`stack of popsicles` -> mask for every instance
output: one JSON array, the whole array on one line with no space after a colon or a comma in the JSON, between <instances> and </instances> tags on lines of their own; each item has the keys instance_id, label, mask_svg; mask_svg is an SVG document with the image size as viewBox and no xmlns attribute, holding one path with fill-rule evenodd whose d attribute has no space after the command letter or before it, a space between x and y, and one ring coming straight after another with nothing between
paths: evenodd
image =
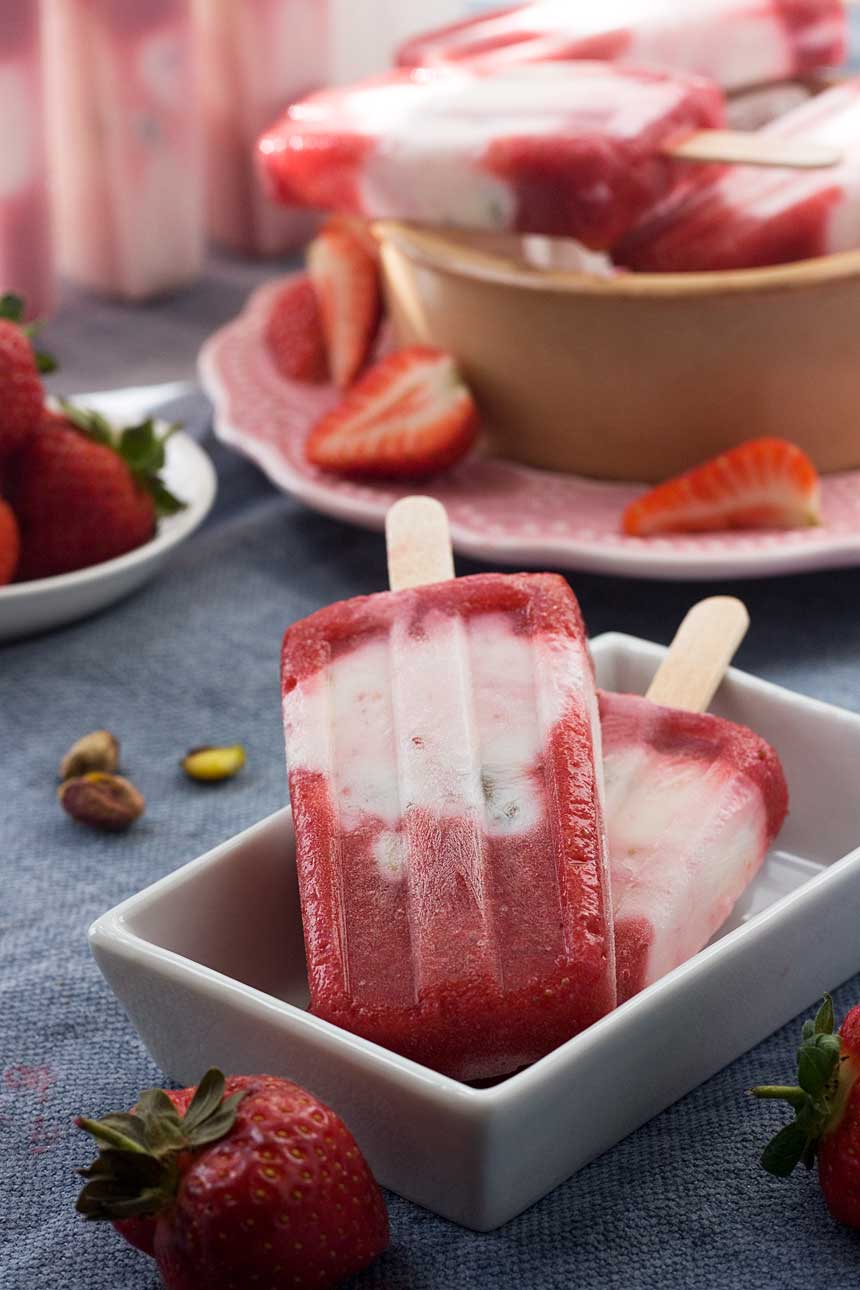
<instances>
[{"instance_id":1,"label":"stack of popsicles","mask_svg":"<svg viewBox=\"0 0 860 1290\"><path fill-rule=\"evenodd\" d=\"M702 132L718 130L724 120L724 90L800 77L843 60L846 26L843 0L706 0L680 7L672 0L616 0L607 6L571 5L565 0L535 0L443 29L410 42L400 53L401 70L356 85L317 94L295 105L260 141L261 158L273 192L282 200L374 218L394 218L449 228L571 238L594 250L609 251L624 268L691 269L723 267L730 247L735 257L725 267L774 263L860 245L860 225L853 214L859 80L803 105L753 136L753 153L710 151L715 160L745 159L726 177L720 165L702 164ZM789 157L793 142L818 147L817 162ZM771 198L776 192L781 218L771 217ZM750 112L768 115L760 99ZM793 239L785 230L800 223Z\"/></svg>"},{"instance_id":2,"label":"stack of popsicles","mask_svg":"<svg viewBox=\"0 0 860 1290\"><path fill-rule=\"evenodd\" d=\"M787 811L786 785L776 754L758 735L715 717L671 709L633 696L597 694L582 619L574 596L564 579L550 574L485 575L420 584L421 576L393 582L402 589L336 604L291 627L284 637L282 683L284 721L313 1012L326 1020L449 1075L468 1080L503 1075L540 1058L699 950L717 930L758 868Z\"/></svg>"}]
</instances>

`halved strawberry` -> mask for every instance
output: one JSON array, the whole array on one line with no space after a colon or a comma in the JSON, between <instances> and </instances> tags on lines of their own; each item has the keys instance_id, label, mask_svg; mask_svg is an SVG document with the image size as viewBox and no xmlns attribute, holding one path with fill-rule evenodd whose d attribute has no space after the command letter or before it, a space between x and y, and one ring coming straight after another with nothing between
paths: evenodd
<instances>
[{"instance_id":1,"label":"halved strawberry","mask_svg":"<svg viewBox=\"0 0 860 1290\"><path fill-rule=\"evenodd\" d=\"M813 526L821 523L819 475L809 457L795 444L776 438L761 438L745 442L679 476L662 483L632 503L623 514L623 530L631 536L647 536L665 533L688 533L738 529L781 529Z\"/></svg>"},{"instance_id":2,"label":"halved strawberry","mask_svg":"<svg viewBox=\"0 0 860 1290\"><path fill-rule=\"evenodd\" d=\"M266 324L265 340L273 359L281 374L289 380L319 383L327 380L328 372L325 341L317 293L309 277L303 275L290 281L276 297Z\"/></svg>"},{"instance_id":3,"label":"halved strawberry","mask_svg":"<svg viewBox=\"0 0 860 1290\"><path fill-rule=\"evenodd\" d=\"M320 231L326 233L333 231L344 231L360 242L371 257L377 262L379 261L379 244L375 237L367 220L355 215L342 214L334 213L327 218Z\"/></svg>"},{"instance_id":4,"label":"halved strawberry","mask_svg":"<svg viewBox=\"0 0 860 1290\"><path fill-rule=\"evenodd\" d=\"M307 256L308 269L318 296L331 373L336 384L342 388L351 385L368 358L381 316L381 297L377 259L366 244L366 232L359 234L342 220L325 227L309 246Z\"/></svg>"},{"instance_id":5,"label":"halved strawberry","mask_svg":"<svg viewBox=\"0 0 860 1290\"><path fill-rule=\"evenodd\" d=\"M418 346L399 351L378 363L349 391L342 403L315 426L306 445L306 455L312 463L326 470L368 477L422 477L443 470L461 459L472 445L477 429L477 410L451 356L437 349Z\"/></svg>"}]
</instances>

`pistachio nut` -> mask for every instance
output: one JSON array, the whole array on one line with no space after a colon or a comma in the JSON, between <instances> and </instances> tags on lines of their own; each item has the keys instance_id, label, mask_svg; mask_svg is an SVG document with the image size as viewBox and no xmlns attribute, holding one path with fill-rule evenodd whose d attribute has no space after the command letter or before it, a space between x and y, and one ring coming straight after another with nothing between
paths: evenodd
<instances>
[{"instance_id":1,"label":"pistachio nut","mask_svg":"<svg viewBox=\"0 0 860 1290\"><path fill-rule=\"evenodd\" d=\"M105 730L95 730L76 741L66 753L60 764L59 773L61 781L81 776L93 771L112 773L116 770L119 763L119 742L114 735Z\"/></svg>"},{"instance_id":2,"label":"pistachio nut","mask_svg":"<svg viewBox=\"0 0 860 1290\"><path fill-rule=\"evenodd\" d=\"M194 780L205 782L218 782L232 777L245 765L245 751L241 745L223 747L202 746L191 749L181 763L183 770Z\"/></svg>"},{"instance_id":3,"label":"pistachio nut","mask_svg":"<svg viewBox=\"0 0 860 1290\"><path fill-rule=\"evenodd\" d=\"M66 780L57 791L64 810L78 822L94 828L110 831L122 831L143 813L145 806L145 799L128 780L120 776L103 772L90 772L81 776Z\"/></svg>"}]
</instances>

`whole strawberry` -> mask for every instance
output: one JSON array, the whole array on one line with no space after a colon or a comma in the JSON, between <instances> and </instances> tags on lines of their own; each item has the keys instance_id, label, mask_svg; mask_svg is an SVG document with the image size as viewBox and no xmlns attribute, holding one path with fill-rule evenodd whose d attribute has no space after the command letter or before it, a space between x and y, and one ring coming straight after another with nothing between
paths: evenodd
<instances>
[{"instance_id":1,"label":"whole strawberry","mask_svg":"<svg viewBox=\"0 0 860 1290\"><path fill-rule=\"evenodd\" d=\"M101 416L66 407L64 414L44 411L39 429L15 456L8 473L7 494L20 524L22 549L18 576L20 580L36 579L77 570L117 557L142 545L154 535L158 515L174 513L181 505L167 490L158 475L165 461L164 444L150 421L116 433Z\"/></svg>"},{"instance_id":2,"label":"whole strawberry","mask_svg":"<svg viewBox=\"0 0 860 1290\"><path fill-rule=\"evenodd\" d=\"M25 443L39 425L44 405L44 392L39 371L50 371L54 365L49 358L34 351L30 338L30 329L21 325L24 314L23 300L13 295L0 296L0 461L5 461Z\"/></svg>"},{"instance_id":3,"label":"whole strawberry","mask_svg":"<svg viewBox=\"0 0 860 1290\"><path fill-rule=\"evenodd\" d=\"M832 1000L827 995L815 1019L804 1023L798 1058L798 1086L761 1086L751 1090L756 1097L784 1100L795 1109L795 1119L776 1135L764 1150L761 1163L771 1173L782 1178L789 1175L800 1161L810 1169L817 1159L820 1185L832 1217L847 1225L860 1228L860 1006L855 1006L847 1015L837 1036L833 1034L834 1020Z\"/></svg>"},{"instance_id":4,"label":"whole strawberry","mask_svg":"<svg viewBox=\"0 0 860 1290\"><path fill-rule=\"evenodd\" d=\"M352 1136L335 1113L298 1085L273 1076L236 1076L226 1080L218 1070L209 1070L197 1089L168 1094L156 1088L142 1095L134 1112L77 1121L102 1144L99 1159L81 1173L88 1179L76 1207L89 1220L112 1220L133 1244L154 1254L167 1290L230 1290L234 1287L330 1287L365 1267L388 1246L388 1220L382 1196Z\"/></svg>"},{"instance_id":5,"label":"whole strawberry","mask_svg":"<svg viewBox=\"0 0 860 1290\"><path fill-rule=\"evenodd\" d=\"M0 499L0 587L12 581L18 565L20 554L20 537L18 525L14 513L4 500Z\"/></svg>"}]
</instances>

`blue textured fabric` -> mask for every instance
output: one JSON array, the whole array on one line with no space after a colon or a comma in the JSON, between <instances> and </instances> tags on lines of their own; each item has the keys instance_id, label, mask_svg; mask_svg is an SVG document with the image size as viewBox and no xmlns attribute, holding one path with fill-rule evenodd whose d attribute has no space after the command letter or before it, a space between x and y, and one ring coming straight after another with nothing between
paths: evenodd
<instances>
[{"instance_id":1,"label":"blue textured fabric","mask_svg":"<svg viewBox=\"0 0 860 1290\"><path fill-rule=\"evenodd\" d=\"M87 622L0 650L0 825L0 1144L0 1284L4 1290L157 1290L155 1266L106 1229L75 1218L76 1169L91 1157L89 1141L71 1125L74 1114L130 1106L138 1090L162 1079L89 957L84 936L90 920L112 905L280 806L285 800L277 673L278 644L285 624L333 600L379 589L386 574L381 540L314 515L275 491L254 468L207 440L220 474L220 495L214 514L156 582L130 600ZM776 1107L751 1106L744 1092L758 1078L790 1075L797 1027L791 1025L639 1131L495 1235L473 1235L391 1196L393 1248L373 1269L355 1280L356 1290L447 1290L451 1287L632 1288L806 1289L813 1264L822 1283L843 1287L856 1280L860 1239L830 1222L814 1181L802 1174L782 1184L759 1172L756 1153L782 1114ZM860 571L845 571L734 586L751 605L753 628L739 656L740 666L809 694L852 707L860 707ZM103 724L122 736L123 762L148 798L148 813L127 836L105 837L75 826L60 811L54 797L56 760L75 737ZM582 577L572 578L593 634L613 628L666 642L687 605L709 588ZM219 790L203 792L181 776L176 759L189 745L222 740L247 743L248 769ZM199 398L183 410L197 428L205 427L206 407ZM860 994L859 978L836 993L841 1012Z\"/></svg>"}]
</instances>

